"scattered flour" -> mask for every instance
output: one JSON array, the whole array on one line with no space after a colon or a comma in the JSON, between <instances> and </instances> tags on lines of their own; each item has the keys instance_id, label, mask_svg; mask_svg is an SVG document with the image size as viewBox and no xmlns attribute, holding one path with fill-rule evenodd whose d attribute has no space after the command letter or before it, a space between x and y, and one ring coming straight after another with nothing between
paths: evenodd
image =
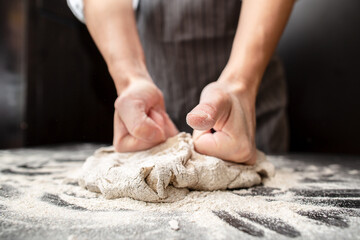
<instances>
[{"instance_id":1,"label":"scattered flour","mask_svg":"<svg viewBox=\"0 0 360 240\"><path fill-rule=\"evenodd\" d=\"M180 229L179 224L180 223L176 220L170 220L169 223L171 229L176 231Z\"/></svg>"},{"instance_id":2,"label":"scattered flour","mask_svg":"<svg viewBox=\"0 0 360 240\"><path fill-rule=\"evenodd\" d=\"M355 169L351 170L350 171L349 169L348 174L353 175L359 174L359 171Z\"/></svg>"},{"instance_id":3,"label":"scattered flour","mask_svg":"<svg viewBox=\"0 0 360 240\"><path fill-rule=\"evenodd\" d=\"M350 235L349 239L359 235L360 217L348 217L349 228L345 229L330 227L298 214L300 212L333 211L338 212L343 210L335 207L301 201L308 199L297 195L292 189L318 190L325 189L358 189L359 181L350 173L357 174L351 170L347 170L348 175L341 175L336 165L318 166L310 166L293 159L269 156L268 159L277 166L276 176L262 179L263 186L247 189L203 191L190 191L181 199L175 202L166 202L158 203L140 201L127 197L108 199L101 193L89 191L77 185L78 177L76 173L83 163L83 159L90 155L95 148L83 153L79 151L67 152L62 155L57 151L37 152L13 154L0 153L0 168L5 172L16 172L25 174L0 174L0 195L0 205L1 209L0 220L14 223L13 227L19 226L19 232L25 228L19 223L26 223L30 229L48 229L45 231L53 231L58 228L63 232L66 224L72 224L65 239L86 239L81 237L84 232L103 231L108 234L111 229L129 228L137 223L140 227L155 226L161 229L139 231L144 234L143 239L151 238L156 231L164 231L168 236L185 233L190 224L195 232L204 229L204 234L208 233L214 239L226 239L230 236L240 238L236 229L232 227L213 213L217 211L224 211L235 217L240 212L271 219L279 219L301 231L302 236L298 239L318 239L325 234L332 239L341 239L347 229ZM133 235L126 235L127 239L139 237L138 232L134 231ZM253 194L262 189L266 191L271 190L270 194ZM266 230L266 237L273 238L279 237ZM316 197L309 200L326 199L321 197ZM172 220L177 221L179 230L175 230L177 225ZM253 224L243 217L242 221ZM333 181L323 181L324 176L328 179ZM333 170L333 176L328 175ZM316 181L303 181L307 179ZM343 181L334 181L338 179Z\"/></svg>"}]
</instances>

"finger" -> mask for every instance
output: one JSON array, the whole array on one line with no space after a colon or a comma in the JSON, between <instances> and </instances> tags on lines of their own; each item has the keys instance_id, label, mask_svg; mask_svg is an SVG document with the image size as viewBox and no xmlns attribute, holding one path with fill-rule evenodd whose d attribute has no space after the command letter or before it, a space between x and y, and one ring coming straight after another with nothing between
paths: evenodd
<instances>
[{"instance_id":1,"label":"finger","mask_svg":"<svg viewBox=\"0 0 360 240\"><path fill-rule=\"evenodd\" d=\"M232 145L231 139L229 139L229 136L222 132L217 131L219 132L212 133L209 131L198 131L194 131L195 135L194 141L195 149L200 153L217 157L222 158L224 157L222 153L226 152L229 147L229 143Z\"/></svg>"},{"instance_id":2,"label":"finger","mask_svg":"<svg viewBox=\"0 0 360 240\"><path fill-rule=\"evenodd\" d=\"M150 110L149 117L153 119L164 132L165 136L166 139L170 137L175 136L178 132L178 131L176 127L171 120L166 112L160 107L157 107Z\"/></svg>"},{"instance_id":3,"label":"finger","mask_svg":"<svg viewBox=\"0 0 360 240\"><path fill-rule=\"evenodd\" d=\"M159 126L159 128L163 130L165 126L165 121L163 116L161 112L157 109L151 108L153 109L150 109L148 116L150 118Z\"/></svg>"},{"instance_id":4,"label":"finger","mask_svg":"<svg viewBox=\"0 0 360 240\"><path fill-rule=\"evenodd\" d=\"M121 120L117 112L117 111L114 112L113 131L113 144L115 147L116 150L117 146L118 148L122 138L126 135L128 134L128 133L125 126Z\"/></svg>"},{"instance_id":5,"label":"finger","mask_svg":"<svg viewBox=\"0 0 360 240\"><path fill-rule=\"evenodd\" d=\"M170 118L166 112L164 110L163 115L165 122L165 134L167 138L177 135L179 131L178 130L175 125Z\"/></svg>"},{"instance_id":6,"label":"finger","mask_svg":"<svg viewBox=\"0 0 360 240\"><path fill-rule=\"evenodd\" d=\"M159 107L160 108L155 108L150 110L149 117L153 119L164 132L165 137L166 139L170 137L175 136L178 132L177 128L175 126L165 111Z\"/></svg>"},{"instance_id":7,"label":"finger","mask_svg":"<svg viewBox=\"0 0 360 240\"><path fill-rule=\"evenodd\" d=\"M115 150L119 152L132 152L146 150L159 144L159 142L145 142L138 139L128 134L129 135L125 135L120 141L120 142L114 144Z\"/></svg>"},{"instance_id":8,"label":"finger","mask_svg":"<svg viewBox=\"0 0 360 240\"><path fill-rule=\"evenodd\" d=\"M117 105L117 109L126 128L129 133L134 137L140 140L147 142L162 142L165 138L164 132L162 130L154 120L148 116L146 110L146 106L144 102L140 100L129 99L125 99Z\"/></svg>"},{"instance_id":9,"label":"finger","mask_svg":"<svg viewBox=\"0 0 360 240\"><path fill-rule=\"evenodd\" d=\"M200 102L187 116L186 121L187 119L187 124L196 130L207 130L213 128L216 123L220 121L225 122L230 113L231 106L231 102L226 94L218 90L210 89L204 89Z\"/></svg>"},{"instance_id":10,"label":"finger","mask_svg":"<svg viewBox=\"0 0 360 240\"><path fill-rule=\"evenodd\" d=\"M194 130L192 136L193 140L195 141L202 135L206 133L211 133L211 130L202 131L198 130Z\"/></svg>"},{"instance_id":11,"label":"finger","mask_svg":"<svg viewBox=\"0 0 360 240\"><path fill-rule=\"evenodd\" d=\"M202 154L217 157L221 159L230 161L235 162L248 164L253 165L256 161L256 151L254 151L253 146L248 146L248 140L239 138L240 139L235 139L230 135L224 132L220 131L213 133L209 131L194 131L194 140L195 150Z\"/></svg>"},{"instance_id":12,"label":"finger","mask_svg":"<svg viewBox=\"0 0 360 240\"><path fill-rule=\"evenodd\" d=\"M159 143L155 142L150 143L142 141L132 136L128 133L124 124L117 113L115 111L114 120L114 133L113 144L117 152L130 152L143 150L148 149L158 144Z\"/></svg>"}]
</instances>

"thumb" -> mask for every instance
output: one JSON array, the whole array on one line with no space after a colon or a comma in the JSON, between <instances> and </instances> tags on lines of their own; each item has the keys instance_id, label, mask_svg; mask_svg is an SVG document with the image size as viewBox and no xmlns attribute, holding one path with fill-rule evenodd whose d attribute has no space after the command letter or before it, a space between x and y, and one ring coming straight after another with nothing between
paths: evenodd
<instances>
[{"instance_id":1,"label":"thumb","mask_svg":"<svg viewBox=\"0 0 360 240\"><path fill-rule=\"evenodd\" d=\"M231 102L228 95L219 89L204 89L199 104L189 113L187 115L186 121L189 126L196 130L208 130L214 127L216 123L221 122L224 118L224 122L225 122L230 113L231 106Z\"/></svg>"}]
</instances>

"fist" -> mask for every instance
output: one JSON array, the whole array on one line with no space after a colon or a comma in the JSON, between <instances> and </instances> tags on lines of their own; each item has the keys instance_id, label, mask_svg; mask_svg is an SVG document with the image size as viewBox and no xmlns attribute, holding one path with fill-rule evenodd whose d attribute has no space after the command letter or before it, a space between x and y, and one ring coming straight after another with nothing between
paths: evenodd
<instances>
[{"instance_id":1,"label":"fist","mask_svg":"<svg viewBox=\"0 0 360 240\"><path fill-rule=\"evenodd\" d=\"M187 123L194 129L193 138L195 147L197 151L203 154L214 156L225 160L242 163L250 164L254 164L256 160L255 131L255 98L243 91L237 90L237 88L229 86L223 83L215 82L205 87L202 92L200 99L200 103L187 115Z\"/></svg>"},{"instance_id":2,"label":"fist","mask_svg":"<svg viewBox=\"0 0 360 240\"><path fill-rule=\"evenodd\" d=\"M143 150L150 148L164 141L168 138L177 134L178 131L166 112L163 96L161 92L151 81L145 80L136 80L138 81L131 82L121 93L115 102L114 125L114 133L113 144L117 152L129 152Z\"/></svg>"}]
</instances>

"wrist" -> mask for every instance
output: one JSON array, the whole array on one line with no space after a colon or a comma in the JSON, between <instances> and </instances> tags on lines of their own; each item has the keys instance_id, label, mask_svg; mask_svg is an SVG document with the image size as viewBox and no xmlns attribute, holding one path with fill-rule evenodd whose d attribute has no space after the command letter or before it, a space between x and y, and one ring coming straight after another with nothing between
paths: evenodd
<instances>
[{"instance_id":1,"label":"wrist","mask_svg":"<svg viewBox=\"0 0 360 240\"><path fill-rule=\"evenodd\" d=\"M226 67L217 81L223 85L225 85L228 90L229 91L234 94L238 97L244 99L244 98L248 99L249 103L251 103L255 104L256 97L258 89L258 87L262 79L258 76L251 76L253 77L244 76L241 72L236 70L236 69L228 67Z\"/></svg>"},{"instance_id":2,"label":"wrist","mask_svg":"<svg viewBox=\"0 0 360 240\"><path fill-rule=\"evenodd\" d=\"M143 81L147 81L152 82L151 78L148 72L145 64L143 61L133 60L125 60L123 61L119 61L115 63L108 64L108 68L111 76L113 79L118 95L119 95L129 86L134 82Z\"/></svg>"}]
</instances>

